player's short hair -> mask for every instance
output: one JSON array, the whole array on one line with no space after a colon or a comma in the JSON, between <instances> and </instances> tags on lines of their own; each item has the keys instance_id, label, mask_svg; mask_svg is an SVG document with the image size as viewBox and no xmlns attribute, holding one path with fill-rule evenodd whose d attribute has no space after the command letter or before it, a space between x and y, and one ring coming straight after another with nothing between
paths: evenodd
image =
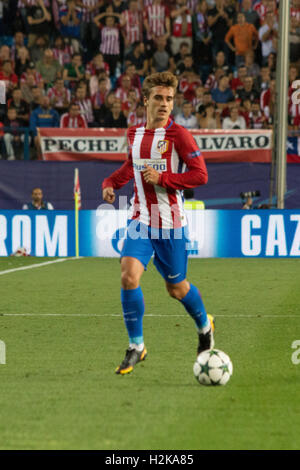
<instances>
[{"instance_id":1,"label":"player's short hair","mask_svg":"<svg viewBox=\"0 0 300 470\"><path fill-rule=\"evenodd\" d=\"M170 87L174 89L174 93L175 95L178 84L178 81L175 75L174 75L170 72L165 71L167 72L160 72L154 73L146 77L146 78L143 82L142 91L145 97L149 99L150 93L152 88L159 86Z\"/></svg>"}]
</instances>

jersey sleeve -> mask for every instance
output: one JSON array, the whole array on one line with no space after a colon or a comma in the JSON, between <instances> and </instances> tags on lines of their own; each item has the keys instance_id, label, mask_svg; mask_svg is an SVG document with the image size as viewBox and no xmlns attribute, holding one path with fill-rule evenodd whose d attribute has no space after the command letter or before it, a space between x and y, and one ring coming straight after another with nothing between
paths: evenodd
<instances>
[{"instance_id":1,"label":"jersey sleeve","mask_svg":"<svg viewBox=\"0 0 300 470\"><path fill-rule=\"evenodd\" d=\"M204 159L196 142L191 133L186 129L182 127L178 127L175 143L175 149L177 152L181 161L186 164L188 170L184 173L175 173L167 172L161 173L158 184L167 189L184 190L182 189L194 188L198 186L206 184L208 180L207 168Z\"/></svg>"},{"instance_id":2,"label":"jersey sleeve","mask_svg":"<svg viewBox=\"0 0 300 470\"><path fill-rule=\"evenodd\" d=\"M102 190L108 187L112 187L114 189L119 189L129 182L134 176L132 161L131 144L128 135L129 129L127 135L128 146L129 150L128 153L128 157L121 167L114 172L107 178L104 179L102 185Z\"/></svg>"}]
</instances>

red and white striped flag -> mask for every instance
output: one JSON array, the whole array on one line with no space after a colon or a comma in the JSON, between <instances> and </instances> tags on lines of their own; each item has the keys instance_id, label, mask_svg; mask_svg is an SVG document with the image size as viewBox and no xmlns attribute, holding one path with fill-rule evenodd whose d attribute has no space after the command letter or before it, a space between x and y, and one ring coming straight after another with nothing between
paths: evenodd
<instances>
[{"instance_id":1,"label":"red and white striped flag","mask_svg":"<svg viewBox=\"0 0 300 470\"><path fill-rule=\"evenodd\" d=\"M80 211L81 207L81 191L79 179L79 172L78 168L75 168L74 177L74 198L76 201L76 193L77 195L77 206Z\"/></svg>"}]
</instances>

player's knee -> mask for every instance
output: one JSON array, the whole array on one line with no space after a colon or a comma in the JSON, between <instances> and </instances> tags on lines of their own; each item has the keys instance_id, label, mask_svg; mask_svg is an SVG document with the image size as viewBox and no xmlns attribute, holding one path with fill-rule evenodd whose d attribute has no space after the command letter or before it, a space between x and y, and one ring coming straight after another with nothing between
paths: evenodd
<instances>
[{"instance_id":1,"label":"player's knee","mask_svg":"<svg viewBox=\"0 0 300 470\"><path fill-rule=\"evenodd\" d=\"M137 288L139 283L137 277L133 274L129 272L125 271L121 273L121 280L122 288L125 289L133 289Z\"/></svg>"},{"instance_id":2,"label":"player's knee","mask_svg":"<svg viewBox=\"0 0 300 470\"><path fill-rule=\"evenodd\" d=\"M177 286L168 284L166 286L168 292L171 297L175 299L180 300L181 296L181 293Z\"/></svg>"}]
</instances>

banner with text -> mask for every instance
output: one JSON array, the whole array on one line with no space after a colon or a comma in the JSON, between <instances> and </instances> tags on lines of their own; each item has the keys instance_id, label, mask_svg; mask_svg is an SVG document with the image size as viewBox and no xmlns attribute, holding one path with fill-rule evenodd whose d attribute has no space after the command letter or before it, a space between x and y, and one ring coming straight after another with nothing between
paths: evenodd
<instances>
[{"instance_id":1,"label":"banner with text","mask_svg":"<svg viewBox=\"0 0 300 470\"><path fill-rule=\"evenodd\" d=\"M251 258L261 257L266 258L293 258L300 257L300 210L283 210L187 210L188 225L186 249L191 257L200 258L216 258L220 257ZM21 248L25 248L27 252L33 256L56 256L60 257L75 256L75 248L74 211L8 211L0 211L0 256L9 256ZM79 256L119 257L127 230L127 218L128 214L126 210L112 210L101 209L93 211L83 209L79 213ZM141 231L131 232L137 239L143 235Z\"/></svg>"},{"instance_id":2,"label":"banner with text","mask_svg":"<svg viewBox=\"0 0 300 470\"><path fill-rule=\"evenodd\" d=\"M127 129L117 129L97 128L81 129L39 128L43 160L69 161L80 160L109 160L124 161L127 156L127 142L126 135ZM244 131L238 130L192 130L191 132L203 154L206 162L256 162L267 163L271 161L272 151L272 130L248 130Z\"/></svg>"}]
</instances>

